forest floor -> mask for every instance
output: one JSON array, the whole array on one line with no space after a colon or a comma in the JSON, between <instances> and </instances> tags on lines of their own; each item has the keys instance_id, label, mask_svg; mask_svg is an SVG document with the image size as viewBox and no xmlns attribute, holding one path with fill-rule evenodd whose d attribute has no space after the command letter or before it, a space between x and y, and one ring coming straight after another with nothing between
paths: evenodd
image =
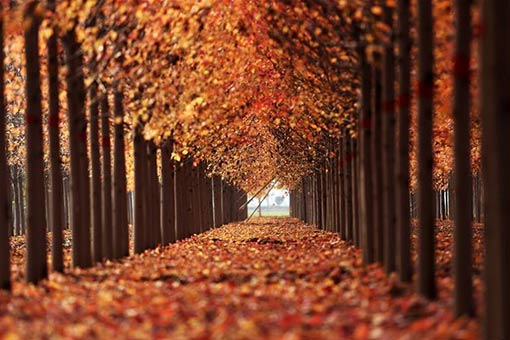
<instances>
[{"instance_id":1,"label":"forest floor","mask_svg":"<svg viewBox=\"0 0 510 340\"><path fill-rule=\"evenodd\" d=\"M14 284L12 293L0 293L0 337L8 339L85 339L89 338L114 339L353 339L423 340L428 339L478 339L478 320L452 319L450 270L452 233L448 224L438 226L438 280L441 299L432 303L423 300L414 293L413 287L399 285L393 276L387 277L378 265L361 266L361 252L332 233L324 232L291 218L260 218L247 222L228 225L140 255L135 255L118 262L106 262L88 270L72 269L63 274L52 273L49 279L36 286L23 284L20 280L24 249L21 237L13 239ZM475 254L477 272L475 283L478 300L481 292L479 278L480 256ZM477 228L475 234L475 253L481 250L480 241L476 241L481 231ZM66 248L69 254L69 239Z\"/></svg>"}]
</instances>

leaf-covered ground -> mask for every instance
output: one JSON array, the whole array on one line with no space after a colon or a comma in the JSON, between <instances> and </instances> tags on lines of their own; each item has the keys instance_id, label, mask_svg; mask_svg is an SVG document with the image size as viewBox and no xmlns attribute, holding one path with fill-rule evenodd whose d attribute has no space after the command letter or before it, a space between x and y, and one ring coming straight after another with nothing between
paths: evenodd
<instances>
[{"instance_id":1,"label":"leaf-covered ground","mask_svg":"<svg viewBox=\"0 0 510 340\"><path fill-rule=\"evenodd\" d=\"M50 279L36 287L16 281L12 294L0 293L0 334L10 339L23 338L79 339L88 338L119 339L377 339L399 340L432 339L478 339L478 321L452 320L450 303L447 292L452 288L441 280L442 299L435 303L428 303L415 296L411 287L398 286L393 278L387 278L377 265L362 267L360 259L360 251L340 240L335 234L323 232L289 218L265 218L246 223L232 224L144 254L132 256L120 262L108 262L88 270L70 270L66 275L51 274ZM13 262L20 264L14 268L14 277L20 277L22 246L20 239L14 239ZM437 250L447 260L449 249ZM444 238L452 237L446 226Z\"/></svg>"}]
</instances>

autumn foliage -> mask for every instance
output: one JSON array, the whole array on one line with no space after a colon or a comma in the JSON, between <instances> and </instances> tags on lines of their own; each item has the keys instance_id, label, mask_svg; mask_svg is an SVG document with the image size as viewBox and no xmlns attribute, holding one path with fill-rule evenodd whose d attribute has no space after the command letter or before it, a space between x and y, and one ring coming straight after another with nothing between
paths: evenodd
<instances>
[{"instance_id":1,"label":"autumn foliage","mask_svg":"<svg viewBox=\"0 0 510 340\"><path fill-rule=\"evenodd\" d=\"M45 52L45 43L55 28L62 34L74 30L85 54L85 66L92 60L97 61L97 72L87 71L86 85L98 80L102 89L111 88L115 80L124 85L127 116L125 122L131 129L141 125L145 138L159 143L172 138L176 143L173 157L178 161L191 153L197 160L207 160L210 172L225 177L253 192L273 178L288 186L293 186L297 179L315 169L321 160L332 156L328 150L328 143L347 134L356 135L359 90L358 59L355 45L361 40L366 40L368 57L380 50L389 38L390 29L381 22L382 8L378 6L368 7L364 1L349 1L312 3L304 1L290 3L258 0L239 2L220 0L196 1L90 1L60 1L55 15L47 12L41 7L38 13L45 19L41 31L41 53ZM450 105L452 83L449 77L452 67L452 9L449 1L440 1L435 7L438 68L436 83L438 92L434 140L436 155L435 180L438 188L444 188L452 171L452 121ZM7 96L10 163L21 165L23 158L23 116L24 109L21 22L20 17L23 5L8 10L6 27L9 37L7 48ZM475 171L479 165L479 126L475 110L473 124L473 159ZM62 119L64 123L66 88L63 82L61 88ZM127 143L128 169L133 168L131 144ZM416 164L413 151L411 161L414 187ZM68 164L68 150L64 147L62 153L64 164ZM67 142L67 133L64 128L61 137L65 146ZM43 95L47 96L47 84L43 81ZM132 189L132 176L128 176L128 186ZM62 79L67 69L61 67Z\"/></svg>"}]
</instances>

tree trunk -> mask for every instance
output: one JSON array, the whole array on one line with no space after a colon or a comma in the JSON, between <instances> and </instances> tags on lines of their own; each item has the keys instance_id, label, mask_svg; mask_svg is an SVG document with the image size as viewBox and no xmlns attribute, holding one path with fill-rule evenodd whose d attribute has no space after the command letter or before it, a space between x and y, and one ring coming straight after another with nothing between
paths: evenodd
<instances>
[{"instance_id":1,"label":"tree trunk","mask_svg":"<svg viewBox=\"0 0 510 340\"><path fill-rule=\"evenodd\" d=\"M6 132L6 110L5 106L4 75L4 61L5 57L4 52L3 10L2 4L0 4L0 174L1 184L4 189L0 195L0 225L2 226L0 229L0 289L11 290L10 267L10 255L9 232L7 227L10 223L10 209L11 205L9 199L9 170L7 164L5 130Z\"/></svg>"},{"instance_id":2,"label":"tree trunk","mask_svg":"<svg viewBox=\"0 0 510 340\"><path fill-rule=\"evenodd\" d=\"M13 179L14 206L15 227L14 234L17 235L21 235L22 233L22 228L21 219L22 221L21 212L21 200L20 193L21 191L19 187L19 182L20 171L16 168L18 167L14 167L13 174L14 174Z\"/></svg>"},{"instance_id":3,"label":"tree trunk","mask_svg":"<svg viewBox=\"0 0 510 340\"><path fill-rule=\"evenodd\" d=\"M484 339L510 339L510 292L508 288L510 284L510 273L508 269L510 264L510 210L507 203L510 190L510 154L507 149L510 142L510 104L509 100L510 78L510 46L508 42L510 38L510 2L506 0L482 0L481 19L483 26L480 48L480 59L481 89L480 93L482 121L483 177L485 187L484 198L486 204L485 231L484 241L485 251L485 290Z\"/></svg>"},{"instance_id":4,"label":"tree trunk","mask_svg":"<svg viewBox=\"0 0 510 340\"><path fill-rule=\"evenodd\" d=\"M375 260L383 265L384 257L384 245L385 241L384 236L384 207L383 186L384 178L382 170L383 168L383 159L382 155L383 151L382 118L382 77L380 67L380 55L375 53L373 66L372 111L373 115L372 126L373 133L372 146L372 160L374 167L372 168L373 184L373 205L375 249Z\"/></svg>"},{"instance_id":5,"label":"tree trunk","mask_svg":"<svg viewBox=\"0 0 510 340\"><path fill-rule=\"evenodd\" d=\"M18 186L20 193L20 206L21 230L21 235L25 235L26 231L26 197L24 187L25 189L23 172L20 172L20 176L18 179L19 181Z\"/></svg>"},{"instance_id":6,"label":"tree trunk","mask_svg":"<svg viewBox=\"0 0 510 340\"><path fill-rule=\"evenodd\" d=\"M92 266L90 235L90 227L88 177L88 163L86 150L87 126L84 110L86 93L83 75L83 57L80 44L76 41L76 34L73 30L66 33L64 45L66 53L68 70L67 77L67 88L72 90L68 91L68 114L71 173L71 216L73 251L73 266L85 268Z\"/></svg>"},{"instance_id":7,"label":"tree trunk","mask_svg":"<svg viewBox=\"0 0 510 340\"><path fill-rule=\"evenodd\" d=\"M42 118L40 76L39 51L38 32L41 19L36 13L36 8L39 4L38 0L27 4L24 14L25 30L26 90L27 105L26 110L26 147L27 161L26 165L27 177L27 212L26 261L26 280L30 283L35 283L47 277L46 240L46 231L44 191L43 137L42 132ZM5 215L5 203L1 204Z\"/></svg>"},{"instance_id":8,"label":"tree trunk","mask_svg":"<svg viewBox=\"0 0 510 340\"><path fill-rule=\"evenodd\" d=\"M395 72L394 49L393 42L394 38L393 33L390 39L385 49L383 72L383 119L382 123L383 137L383 174L384 178L383 199L384 203L383 207L384 211L384 264L386 272L389 273L396 271L396 219L395 182L396 178L395 169L395 122ZM393 32L393 8L385 7L384 21L391 30Z\"/></svg>"},{"instance_id":9,"label":"tree trunk","mask_svg":"<svg viewBox=\"0 0 510 340\"><path fill-rule=\"evenodd\" d=\"M344 187L346 200L346 204L345 208L346 212L346 224L345 228L346 232L346 241L353 241L353 203L352 180L352 160L351 139L347 131L345 138L343 147L344 155L344 165L343 167L345 175L344 176Z\"/></svg>"},{"instance_id":10,"label":"tree trunk","mask_svg":"<svg viewBox=\"0 0 510 340\"><path fill-rule=\"evenodd\" d=\"M203 221L204 227L204 231L209 229L213 227L213 214L212 191L212 180L206 175L207 168L205 165L201 165L202 195L202 199L201 199L204 211L204 217Z\"/></svg>"},{"instance_id":11,"label":"tree trunk","mask_svg":"<svg viewBox=\"0 0 510 340\"><path fill-rule=\"evenodd\" d=\"M150 221L148 205L148 177L147 146L143 134L141 126L137 126L134 131L133 138L134 159L135 201L134 241L134 253L143 253L149 246L149 227Z\"/></svg>"},{"instance_id":12,"label":"tree trunk","mask_svg":"<svg viewBox=\"0 0 510 340\"><path fill-rule=\"evenodd\" d=\"M359 192L358 183L359 167L358 144L358 139L351 139L351 179L352 201L353 213L352 230L352 234L353 242L356 247L360 247L359 234L360 233L359 226L360 217L359 214Z\"/></svg>"},{"instance_id":13,"label":"tree trunk","mask_svg":"<svg viewBox=\"0 0 510 340\"><path fill-rule=\"evenodd\" d=\"M470 64L471 55L470 51L472 34L471 33L471 0L456 0L456 36L454 66L454 97L453 104L454 126L455 180L455 185L458 196L456 203L456 209L457 213L455 221L454 238L454 280L455 284L454 295L454 311L456 316L466 315L470 316L474 314L474 309L472 279L472 200L472 187L473 179L471 173L470 140Z\"/></svg>"},{"instance_id":14,"label":"tree trunk","mask_svg":"<svg viewBox=\"0 0 510 340\"><path fill-rule=\"evenodd\" d=\"M68 190L69 184L69 180L67 176L63 177L63 192L64 212L64 229L69 229L70 227L70 213L69 192L69 188Z\"/></svg>"},{"instance_id":15,"label":"tree trunk","mask_svg":"<svg viewBox=\"0 0 510 340\"><path fill-rule=\"evenodd\" d=\"M105 259L113 259L113 237L112 202L112 188L111 165L111 148L110 125L110 113L108 99L108 94L106 88L105 89L101 96L101 136L102 156L103 160L102 165L102 208L102 236L103 243L102 254Z\"/></svg>"},{"instance_id":16,"label":"tree trunk","mask_svg":"<svg viewBox=\"0 0 510 340\"><path fill-rule=\"evenodd\" d=\"M227 184L224 180L223 183L223 199L222 197L223 205L223 211L224 223L227 224L233 222L232 213L232 208L233 204L232 200L233 192L233 187L229 184Z\"/></svg>"},{"instance_id":17,"label":"tree trunk","mask_svg":"<svg viewBox=\"0 0 510 340\"><path fill-rule=\"evenodd\" d=\"M149 227L152 229L151 248L156 248L158 244L161 245L161 225L160 198L159 181L157 171L157 150L156 145L151 140L148 144L149 166L150 171L149 182L151 195L151 199L150 203L152 212L152 222Z\"/></svg>"},{"instance_id":18,"label":"tree trunk","mask_svg":"<svg viewBox=\"0 0 510 340\"><path fill-rule=\"evenodd\" d=\"M177 165L175 184L176 182L176 199L177 235L177 239L180 240L189 236L189 228L192 221L192 216L191 185L191 173L192 162L190 159L186 159L180 164Z\"/></svg>"},{"instance_id":19,"label":"tree trunk","mask_svg":"<svg viewBox=\"0 0 510 340\"><path fill-rule=\"evenodd\" d=\"M93 81L90 86L89 92L90 114L90 150L92 177L90 183L91 195L92 239L93 261L100 262L103 258L102 248L103 244L102 235L102 218L101 185L101 168L99 144L99 112L98 89L97 81ZM90 70L91 74L96 74L96 63L94 59L90 64Z\"/></svg>"},{"instance_id":20,"label":"tree trunk","mask_svg":"<svg viewBox=\"0 0 510 340\"><path fill-rule=\"evenodd\" d=\"M437 295L435 282L434 225L434 193L432 183L433 160L432 141L433 93L434 80L433 67L433 38L432 5L431 0L420 0L418 4L418 87L419 94L418 103L418 217L419 221L418 264L418 292L428 299L435 299Z\"/></svg>"},{"instance_id":21,"label":"tree trunk","mask_svg":"<svg viewBox=\"0 0 510 340\"><path fill-rule=\"evenodd\" d=\"M174 183L174 165L171 157L173 150L173 140L167 140L163 145L161 151L161 165L162 187L162 239L163 245L167 245L176 241L175 233L175 216Z\"/></svg>"},{"instance_id":22,"label":"tree trunk","mask_svg":"<svg viewBox=\"0 0 510 340\"><path fill-rule=\"evenodd\" d=\"M411 45L409 29L409 25L410 9L409 0L398 0L397 10L398 12L398 46L399 54L398 58L399 78L398 113L397 128L398 132L397 177L397 190L396 194L397 202L396 206L397 226L397 247L396 251L398 276L401 282L410 282L412 277L411 239L410 230L410 217L409 170L410 166L409 161L410 89L410 53Z\"/></svg>"},{"instance_id":23,"label":"tree trunk","mask_svg":"<svg viewBox=\"0 0 510 340\"><path fill-rule=\"evenodd\" d=\"M374 219L373 211L372 207L373 203L372 161L372 141L373 137L371 129L372 112L371 107L371 91L372 83L370 67L366 59L366 53L364 48L360 48L359 52L361 75L361 113L359 121L360 137L360 167L359 190L361 224L360 224L363 264L369 264L375 261L374 236L374 227L373 223Z\"/></svg>"},{"instance_id":24,"label":"tree trunk","mask_svg":"<svg viewBox=\"0 0 510 340\"><path fill-rule=\"evenodd\" d=\"M123 96L122 89L116 87L114 91L114 114L115 118L114 135L114 157L113 180L113 230L114 258L118 259L129 255L129 239L127 219L127 203L126 180L125 154L124 135L124 119Z\"/></svg>"},{"instance_id":25,"label":"tree trunk","mask_svg":"<svg viewBox=\"0 0 510 340\"><path fill-rule=\"evenodd\" d=\"M223 225L223 206L222 197L223 197L222 193L223 191L222 186L222 182L221 177L220 177L216 175L213 178L213 184L214 206L214 226L217 227Z\"/></svg>"}]
</instances>

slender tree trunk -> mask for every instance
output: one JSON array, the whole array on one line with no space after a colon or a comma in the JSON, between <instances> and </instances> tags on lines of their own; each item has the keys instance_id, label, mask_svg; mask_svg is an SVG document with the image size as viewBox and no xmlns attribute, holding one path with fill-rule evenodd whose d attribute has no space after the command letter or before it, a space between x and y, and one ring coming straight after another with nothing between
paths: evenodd
<instances>
[{"instance_id":1,"label":"slender tree trunk","mask_svg":"<svg viewBox=\"0 0 510 340\"><path fill-rule=\"evenodd\" d=\"M319 228L323 229L323 223L321 209L322 204L321 200L322 196L322 190L321 175L319 171L316 171L315 176L315 191L316 189L315 197L316 203L315 201L316 217L316 223Z\"/></svg>"},{"instance_id":2,"label":"slender tree trunk","mask_svg":"<svg viewBox=\"0 0 510 340\"><path fill-rule=\"evenodd\" d=\"M89 201L88 178L88 163L86 151L87 127L84 111L85 99L86 95L83 74L83 57L80 45L76 39L76 35L74 31L70 31L66 33L64 46L66 53L68 69L67 78L67 88L71 89L68 93L68 120L69 124L71 171L71 207L73 254L73 266L85 268L90 267L92 263L91 254L90 231Z\"/></svg>"},{"instance_id":3,"label":"slender tree trunk","mask_svg":"<svg viewBox=\"0 0 510 340\"><path fill-rule=\"evenodd\" d=\"M410 104L410 52L411 44L409 34L409 27L410 7L409 0L398 0L397 11L398 9L398 44L399 54L398 61L399 75L398 115L397 128L398 132L397 177L397 184L396 193L397 203L396 207L397 225L397 268L400 281L405 282L410 282L412 278L412 272L410 223L409 164L409 126Z\"/></svg>"},{"instance_id":4,"label":"slender tree trunk","mask_svg":"<svg viewBox=\"0 0 510 340\"><path fill-rule=\"evenodd\" d=\"M178 240L184 239L190 235L189 230L190 230L190 226L193 220L192 217L191 174L192 162L190 159L186 159L180 164L177 165L175 184L176 182L176 188L177 208L176 212L177 222L177 232Z\"/></svg>"},{"instance_id":5,"label":"slender tree trunk","mask_svg":"<svg viewBox=\"0 0 510 340\"><path fill-rule=\"evenodd\" d=\"M222 192L223 192L222 187L222 182L221 177L217 176L213 176L213 184L214 206L214 226L217 227L221 226L224 222L223 221L223 213Z\"/></svg>"},{"instance_id":6,"label":"slender tree trunk","mask_svg":"<svg viewBox=\"0 0 510 340\"><path fill-rule=\"evenodd\" d=\"M232 215L232 197L233 189L231 185L226 183L227 182L223 181L223 199L222 197L223 205L223 211L224 223L227 224L233 222Z\"/></svg>"},{"instance_id":7,"label":"slender tree trunk","mask_svg":"<svg viewBox=\"0 0 510 340\"><path fill-rule=\"evenodd\" d=\"M8 181L10 177L7 163L5 130L6 132L6 110L5 106L4 75L4 62L5 58L4 51L3 11L2 4L0 2L0 178L2 182L0 185L4 188L0 195L0 226L2 226L0 229L0 289L11 290L10 267L10 255L9 232L7 227L10 223L10 216L9 185Z\"/></svg>"},{"instance_id":8,"label":"slender tree trunk","mask_svg":"<svg viewBox=\"0 0 510 340\"><path fill-rule=\"evenodd\" d=\"M21 228L21 235L25 235L26 229L26 203L25 199L26 199L24 191L24 179L23 172L20 172L18 187L20 192L20 206Z\"/></svg>"},{"instance_id":9,"label":"slender tree trunk","mask_svg":"<svg viewBox=\"0 0 510 340\"><path fill-rule=\"evenodd\" d=\"M383 145L384 149L383 156L383 164L384 186L383 190L384 228L385 239L384 248L384 264L386 272L389 273L396 271L396 217L395 182L396 178L395 167L395 156L396 152L395 147L395 126L396 122L395 115L395 68L393 38L393 34L385 49L384 57L383 76L383 119L382 123L383 133ZM385 6L385 23L390 27L393 33L393 8Z\"/></svg>"},{"instance_id":10,"label":"slender tree trunk","mask_svg":"<svg viewBox=\"0 0 510 340\"><path fill-rule=\"evenodd\" d=\"M51 226L50 213L50 208L49 204L50 200L50 193L51 191L49 182L47 178L45 178L44 187L45 215L45 223L47 231L47 232L51 232L53 231Z\"/></svg>"},{"instance_id":11,"label":"slender tree trunk","mask_svg":"<svg viewBox=\"0 0 510 340\"><path fill-rule=\"evenodd\" d=\"M206 172L208 168L203 164L201 168L202 174L202 185L203 189L202 193L203 193L202 201L204 208L204 230L208 230L214 226L213 217L213 206L212 179L208 177ZM240 213L241 215L241 210Z\"/></svg>"},{"instance_id":12,"label":"slender tree trunk","mask_svg":"<svg viewBox=\"0 0 510 340\"><path fill-rule=\"evenodd\" d=\"M152 248L156 248L158 244L161 244L161 221L160 202L160 198L159 181L157 171L157 149L155 144L151 141L148 146L149 158L150 180L149 184L151 189L151 202L150 202L152 209L152 223L150 226L152 230L152 235L153 235L151 244Z\"/></svg>"},{"instance_id":13,"label":"slender tree trunk","mask_svg":"<svg viewBox=\"0 0 510 340\"><path fill-rule=\"evenodd\" d=\"M359 195L360 203L360 214L361 218L360 223L361 241L363 253L363 261L365 265L374 262L375 258L374 226L373 224L374 218L372 206L373 206L373 193L372 170L373 166L372 161L372 144L373 134L371 128L372 113L371 106L371 91L372 83L370 67L367 62L364 48L360 48L359 55L360 59L361 81L361 107L359 123L360 133L360 151L361 156L360 161Z\"/></svg>"},{"instance_id":14,"label":"slender tree trunk","mask_svg":"<svg viewBox=\"0 0 510 340\"><path fill-rule=\"evenodd\" d=\"M60 145L59 98L58 61L58 32L54 31L48 42L48 73L49 95L49 110L48 119L50 147L50 158L51 170L50 174L51 184L51 228L53 233L52 246L51 250L53 270L61 273L64 269L63 249L62 246L63 238L62 234L63 226L63 200L62 163L60 159ZM55 11L55 0L48 0L48 9L53 12Z\"/></svg>"},{"instance_id":15,"label":"slender tree trunk","mask_svg":"<svg viewBox=\"0 0 510 340\"><path fill-rule=\"evenodd\" d=\"M508 42L510 38L510 2L503 0L482 0L481 21L483 29L480 47L480 59L481 89L480 93L482 122L483 178L485 187L484 198L486 205L484 246L485 250L485 298L484 331L483 336L485 340L500 339L510 339L510 289L510 273L508 269L510 264L510 210L508 206L508 197L510 190L510 154L507 149L510 144L510 104L509 100L510 78L510 46ZM457 216L462 212L456 211Z\"/></svg>"},{"instance_id":16,"label":"slender tree trunk","mask_svg":"<svg viewBox=\"0 0 510 340\"><path fill-rule=\"evenodd\" d=\"M372 160L374 167L372 168L373 184L373 205L375 249L375 260L382 264L384 260L384 214L385 216L384 207L383 184L384 178L382 170L383 168L383 159L382 154L383 150L382 119L382 77L380 67L380 55L375 53L373 66L372 111L373 115L372 126L373 133L372 146Z\"/></svg>"},{"instance_id":17,"label":"slender tree trunk","mask_svg":"<svg viewBox=\"0 0 510 340\"><path fill-rule=\"evenodd\" d=\"M346 200L346 204L345 208L346 212L346 224L345 228L346 232L346 241L353 241L353 203L352 180L352 161L351 138L347 132L345 137L343 149L344 151L344 166L343 166L345 175L344 176L344 187Z\"/></svg>"},{"instance_id":18,"label":"slender tree trunk","mask_svg":"<svg viewBox=\"0 0 510 340\"><path fill-rule=\"evenodd\" d=\"M163 189L162 196L162 239L163 245L167 245L176 241L175 233L175 211L174 188L174 167L173 160L170 158L173 151L173 140L169 140L164 143L161 152L161 165L162 185Z\"/></svg>"},{"instance_id":19,"label":"slender tree trunk","mask_svg":"<svg viewBox=\"0 0 510 340\"><path fill-rule=\"evenodd\" d=\"M432 185L433 158L432 143L433 91L434 82L433 65L434 61L433 54L433 39L432 0L419 0L418 5L418 85L419 90L418 107L418 207L419 229L418 264L418 292L428 299L435 299L437 295L435 279L434 228L434 193Z\"/></svg>"},{"instance_id":20,"label":"slender tree trunk","mask_svg":"<svg viewBox=\"0 0 510 340\"><path fill-rule=\"evenodd\" d=\"M110 120L110 113L107 89L105 88L100 98L101 116L101 131L102 161L102 200L102 237L103 243L102 254L105 259L113 259L113 231L112 226L113 222L112 217L112 189L111 166L111 153Z\"/></svg>"},{"instance_id":21,"label":"slender tree trunk","mask_svg":"<svg viewBox=\"0 0 510 340\"><path fill-rule=\"evenodd\" d=\"M38 32L41 19L36 13L36 8L40 1L34 1L26 5L24 16L24 22L30 23L25 28L26 92L27 105L26 110L26 146L27 161L26 165L27 177L27 201L26 276L27 282L35 283L47 277L46 242L44 187L43 143L42 128L42 119L39 54ZM6 214L4 202L2 210Z\"/></svg>"},{"instance_id":22,"label":"slender tree trunk","mask_svg":"<svg viewBox=\"0 0 510 340\"><path fill-rule=\"evenodd\" d=\"M69 229L70 221L69 223L70 218L69 214L70 210L69 196L69 192L68 187L69 185L67 176L63 176L63 193L64 213L64 222L63 228L65 229Z\"/></svg>"},{"instance_id":23,"label":"slender tree trunk","mask_svg":"<svg viewBox=\"0 0 510 340\"><path fill-rule=\"evenodd\" d=\"M9 215L8 222L8 233L9 237L14 236L16 227L15 224L15 210L16 208L14 204L15 200L15 194L14 182L12 174L12 168L6 164L7 180L8 191L7 204L8 208L7 211ZM1 24L2 16L0 13L0 27L0 31L3 28ZM3 95L0 95L0 101L2 97L3 99ZM0 116L0 124L2 119ZM2 45L0 42L0 48ZM1 100L0 103L4 103Z\"/></svg>"},{"instance_id":24,"label":"slender tree trunk","mask_svg":"<svg viewBox=\"0 0 510 340\"><path fill-rule=\"evenodd\" d=\"M352 207L353 211L352 230L352 236L353 242L356 247L360 247L359 236L359 222L360 218L359 213L359 207L358 178L359 171L358 160L359 160L358 153L358 139L353 138L351 141L351 183L350 183L352 194Z\"/></svg>"},{"instance_id":25,"label":"slender tree trunk","mask_svg":"<svg viewBox=\"0 0 510 340\"><path fill-rule=\"evenodd\" d=\"M147 249L148 241L146 235L149 227L147 224L147 206L146 202L147 177L147 164L146 159L147 155L147 151L143 135L141 126L137 126L134 131L133 138L135 181L135 212L134 235L134 252L137 254L141 253Z\"/></svg>"},{"instance_id":26,"label":"slender tree trunk","mask_svg":"<svg viewBox=\"0 0 510 340\"><path fill-rule=\"evenodd\" d=\"M103 244L102 235L102 221L101 182L101 168L99 142L99 109L98 86L96 81L93 81L89 88L90 118L90 146L91 164L92 176L90 184L91 190L91 201L92 205L91 209L92 223L92 239L93 261L96 262L100 262L103 258L102 248ZM96 63L94 59L90 64L91 75L96 73Z\"/></svg>"},{"instance_id":27,"label":"slender tree trunk","mask_svg":"<svg viewBox=\"0 0 510 340\"><path fill-rule=\"evenodd\" d=\"M328 214L327 197L328 191L328 186L326 168L326 164L324 163L321 167L322 194L321 199L322 218L323 224L323 229L325 230L329 230L328 227L328 222L327 218Z\"/></svg>"},{"instance_id":28,"label":"slender tree trunk","mask_svg":"<svg viewBox=\"0 0 510 340\"><path fill-rule=\"evenodd\" d=\"M114 258L118 259L129 255L129 239L127 219L127 204L126 177L125 156L124 133L124 124L123 91L119 88L115 88L114 93L114 114L115 118L114 135L114 157L113 180L113 232Z\"/></svg>"},{"instance_id":29,"label":"slender tree trunk","mask_svg":"<svg viewBox=\"0 0 510 340\"><path fill-rule=\"evenodd\" d=\"M21 212L21 208L20 210L21 202L20 193L21 191L19 187L19 179L20 173L19 175L19 171L16 166L13 171L14 175L13 180L14 204L15 227L14 231L15 235L22 235L22 228L21 219L22 221Z\"/></svg>"}]
</instances>

